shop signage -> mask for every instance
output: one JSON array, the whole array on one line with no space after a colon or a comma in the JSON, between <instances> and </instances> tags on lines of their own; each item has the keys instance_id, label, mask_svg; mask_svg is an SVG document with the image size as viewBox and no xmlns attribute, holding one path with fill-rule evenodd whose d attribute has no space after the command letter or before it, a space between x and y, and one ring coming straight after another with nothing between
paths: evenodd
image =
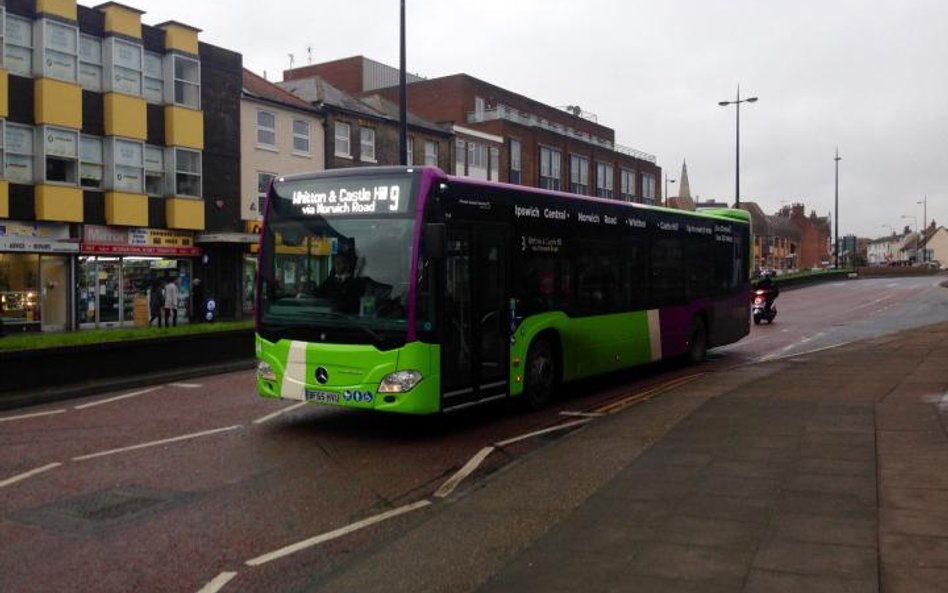
<instances>
[{"instance_id":1,"label":"shop signage","mask_svg":"<svg viewBox=\"0 0 948 593\"><path fill-rule=\"evenodd\" d=\"M164 247L144 245L121 245L93 244L81 243L81 249L82 253L97 254L145 255L160 256L200 256L202 253L201 249L194 247Z\"/></svg>"},{"instance_id":2,"label":"shop signage","mask_svg":"<svg viewBox=\"0 0 948 593\"><path fill-rule=\"evenodd\" d=\"M129 238L128 244L139 245L170 246L181 247L189 247L194 245L193 233L161 229L137 228L133 228L128 230Z\"/></svg>"},{"instance_id":3,"label":"shop signage","mask_svg":"<svg viewBox=\"0 0 948 593\"><path fill-rule=\"evenodd\" d=\"M40 253L75 253L79 251L79 244L74 242L49 240L24 237L0 236L0 251L10 251Z\"/></svg>"},{"instance_id":4,"label":"shop signage","mask_svg":"<svg viewBox=\"0 0 948 593\"><path fill-rule=\"evenodd\" d=\"M203 253L201 249L195 246L192 233L164 229L134 228L129 229L94 225L86 225L84 231L84 240L81 246L82 253L101 253L135 255L150 255L199 256Z\"/></svg>"},{"instance_id":5,"label":"shop signage","mask_svg":"<svg viewBox=\"0 0 948 593\"><path fill-rule=\"evenodd\" d=\"M21 222L5 220L0 220L0 238L4 237L19 238L36 238L46 240L62 240L69 239L69 229L67 224L44 223L34 222Z\"/></svg>"}]
</instances>

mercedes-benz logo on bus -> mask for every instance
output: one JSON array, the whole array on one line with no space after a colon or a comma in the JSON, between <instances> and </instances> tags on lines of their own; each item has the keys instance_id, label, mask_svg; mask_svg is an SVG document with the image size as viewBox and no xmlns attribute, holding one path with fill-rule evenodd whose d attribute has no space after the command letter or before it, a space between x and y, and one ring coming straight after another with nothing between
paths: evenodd
<instances>
[{"instance_id":1,"label":"mercedes-benz logo on bus","mask_svg":"<svg viewBox=\"0 0 948 593\"><path fill-rule=\"evenodd\" d=\"M329 374L326 368L322 367L318 367L316 370L315 375L317 382L321 384L326 384L329 378Z\"/></svg>"}]
</instances>

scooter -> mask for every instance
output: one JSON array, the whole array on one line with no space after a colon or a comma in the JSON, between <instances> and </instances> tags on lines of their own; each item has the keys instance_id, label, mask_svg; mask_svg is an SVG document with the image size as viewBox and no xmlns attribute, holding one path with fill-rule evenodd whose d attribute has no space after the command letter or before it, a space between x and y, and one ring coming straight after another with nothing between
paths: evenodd
<instances>
[{"instance_id":1,"label":"scooter","mask_svg":"<svg viewBox=\"0 0 948 593\"><path fill-rule=\"evenodd\" d=\"M770 324L776 316L777 310L773 300L768 304L767 291L762 289L758 289L754 291L752 303L752 314L755 325L759 325L763 320Z\"/></svg>"}]
</instances>

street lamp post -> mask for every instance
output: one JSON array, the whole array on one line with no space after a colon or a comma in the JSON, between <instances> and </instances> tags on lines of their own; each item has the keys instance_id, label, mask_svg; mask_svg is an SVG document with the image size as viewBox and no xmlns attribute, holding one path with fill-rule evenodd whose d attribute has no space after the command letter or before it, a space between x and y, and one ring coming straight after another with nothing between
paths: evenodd
<instances>
[{"instance_id":1,"label":"street lamp post","mask_svg":"<svg viewBox=\"0 0 948 593\"><path fill-rule=\"evenodd\" d=\"M736 148L735 171L735 208L740 208L740 140L739 109L741 103L752 103L757 101L758 97L752 97L741 99L740 94L740 88L738 84L736 99L733 101L719 101L719 106L724 106L735 105L736 111Z\"/></svg>"},{"instance_id":2,"label":"street lamp post","mask_svg":"<svg viewBox=\"0 0 948 593\"><path fill-rule=\"evenodd\" d=\"M906 219L912 219L914 224L915 232L914 243L915 259L915 263L918 264L918 248L919 244L918 227L918 221L917 216L911 215L902 215L901 218Z\"/></svg>"},{"instance_id":3,"label":"street lamp post","mask_svg":"<svg viewBox=\"0 0 948 593\"><path fill-rule=\"evenodd\" d=\"M834 217L835 255L835 260L834 269L839 269L839 235L838 231L839 221L838 203L839 193L839 185L838 164L841 159L837 147L834 159L835 163L835 213Z\"/></svg>"},{"instance_id":4,"label":"street lamp post","mask_svg":"<svg viewBox=\"0 0 948 593\"><path fill-rule=\"evenodd\" d=\"M917 204L923 204L922 232L927 236L928 221L927 220L927 194L922 201L918 201ZM927 260L926 250L923 250L922 255L923 260Z\"/></svg>"},{"instance_id":5,"label":"street lamp post","mask_svg":"<svg viewBox=\"0 0 948 593\"><path fill-rule=\"evenodd\" d=\"M400 58L399 81L399 162L402 166L409 165L407 162L407 115L406 68L406 37L405 14L405 0L401 0L400 5Z\"/></svg>"},{"instance_id":6,"label":"street lamp post","mask_svg":"<svg viewBox=\"0 0 948 593\"><path fill-rule=\"evenodd\" d=\"M665 184L663 197L665 206L668 206L668 183L674 183L677 181L674 179L669 179L666 172L665 179Z\"/></svg>"}]
</instances>

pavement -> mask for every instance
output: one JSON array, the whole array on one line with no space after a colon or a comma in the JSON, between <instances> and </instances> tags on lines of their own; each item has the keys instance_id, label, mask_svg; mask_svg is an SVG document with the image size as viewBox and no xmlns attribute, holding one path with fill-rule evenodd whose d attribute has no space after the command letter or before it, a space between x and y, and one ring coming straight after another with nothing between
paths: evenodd
<instances>
[{"instance_id":1,"label":"pavement","mask_svg":"<svg viewBox=\"0 0 948 593\"><path fill-rule=\"evenodd\" d=\"M612 407L612 412L521 458L501 470L410 516L387 539L313 579L299 590L327 592L619 592L923 592L948 591L948 324L940 324L817 352L719 371L705 372L634 405Z\"/></svg>"}]
</instances>

